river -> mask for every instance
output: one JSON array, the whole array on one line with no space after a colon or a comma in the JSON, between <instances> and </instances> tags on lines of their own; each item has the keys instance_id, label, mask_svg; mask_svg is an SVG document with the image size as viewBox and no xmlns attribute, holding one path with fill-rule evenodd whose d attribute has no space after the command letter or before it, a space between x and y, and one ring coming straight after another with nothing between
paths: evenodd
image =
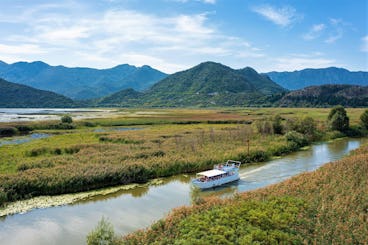
<instances>
[{"instance_id":1,"label":"river","mask_svg":"<svg viewBox=\"0 0 368 245\"><path fill-rule=\"evenodd\" d=\"M86 236L103 216L109 220L114 226L117 234L126 234L135 230L147 227L155 221L165 216L173 208L184 205L189 205L195 198L211 195L230 196L237 192L251 190L279 182L294 175L307 171L312 171L326 163L339 159L352 150L357 148L364 142L368 142L366 139L342 139L327 143L316 144L306 150L297 152L265 163L241 167L240 173L241 179L237 182L222 187L207 191L199 191L191 187L189 181L194 176L181 175L165 179L162 184L153 186L143 186L130 190L126 190L104 196L99 196L69 205L34 210L26 213L7 216L0 219L0 244L14 245L23 244L35 244L39 245L46 244L85 244Z\"/></svg>"}]
</instances>

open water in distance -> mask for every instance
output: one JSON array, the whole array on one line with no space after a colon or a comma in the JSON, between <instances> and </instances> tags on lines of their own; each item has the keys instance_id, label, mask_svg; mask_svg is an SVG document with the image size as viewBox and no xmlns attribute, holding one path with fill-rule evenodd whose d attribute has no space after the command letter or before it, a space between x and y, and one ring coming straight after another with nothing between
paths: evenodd
<instances>
[{"instance_id":1,"label":"open water in distance","mask_svg":"<svg viewBox=\"0 0 368 245\"><path fill-rule=\"evenodd\" d=\"M314 170L328 162L340 159L350 151L357 148L364 142L368 142L368 139L343 139L332 142L314 145L308 150L297 152L281 158L264 163L250 166L242 166L240 171L241 181L208 191L199 191L191 187L189 183L192 176L182 175L165 179L163 184L158 186L140 187L127 191L122 191L110 195L97 197L70 205L34 210L24 214L18 214L0 218L0 244L14 245L23 244L39 245L46 244L85 244L86 235L94 228L103 215L114 225L116 233L121 235L129 233L138 229L147 227L155 221L165 216L173 208L184 205L188 205L196 198L210 195L231 196L237 191L242 192L273 184L300 173Z\"/></svg>"}]
</instances>

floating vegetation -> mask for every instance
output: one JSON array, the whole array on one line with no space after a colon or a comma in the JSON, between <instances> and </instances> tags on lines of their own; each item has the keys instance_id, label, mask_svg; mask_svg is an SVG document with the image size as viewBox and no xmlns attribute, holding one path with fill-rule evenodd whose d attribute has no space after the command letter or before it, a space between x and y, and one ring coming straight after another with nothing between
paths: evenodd
<instances>
[{"instance_id":1,"label":"floating vegetation","mask_svg":"<svg viewBox=\"0 0 368 245\"><path fill-rule=\"evenodd\" d=\"M154 179L144 184L132 184L124 185L102 189L85 192L59 195L55 196L43 196L35 197L30 199L22 200L10 203L3 208L0 208L0 217L20 213L25 213L35 209L45 208L70 204L75 203L79 201L86 200L98 196L103 196L115 193L124 190L131 190L137 188L145 187L150 186L160 185L164 183L163 179L157 178L159 179Z\"/></svg>"}]
</instances>

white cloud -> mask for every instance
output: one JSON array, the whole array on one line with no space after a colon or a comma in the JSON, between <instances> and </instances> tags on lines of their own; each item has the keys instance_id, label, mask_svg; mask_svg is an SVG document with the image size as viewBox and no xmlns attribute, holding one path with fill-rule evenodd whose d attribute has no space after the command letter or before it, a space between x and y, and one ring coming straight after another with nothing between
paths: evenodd
<instances>
[{"instance_id":1,"label":"white cloud","mask_svg":"<svg viewBox=\"0 0 368 245\"><path fill-rule=\"evenodd\" d=\"M330 44L335 42L343 37L344 32L344 28L350 24L345 22L341 19L338 19L330 18L329 22L330 24L330 31L329 35L325 40L326 43Z\"/></svg>"},{"instance_id":2,"label":"white cloud","mask_svg":"<svg viewBox=\"0 0 368 245\"><path fill-rule=\"evenodd\" d=\"M322 24L317 24L312 26L312 27L309 31L309 32L302 36L306 40L311 40L315 39L320 36L323 30L325 30L326 26L325 24L321 23Z\"/></svg>"},{"instance_id":3,"label":"white cloud","mask_svg":"<svg viewBox=\"0 0 368 245\"><path fill-rule=\"evenodd\" d=\"M258 6L253 8L252 10L257 13L269 20L271 21L275 24L284 27L289 26L295 22L296 20L300 18L300 17L296 12L295 8L294 8L290 6L285 6L281 8L277 8L270 5L261 5L263 6Z\"/></svg>"},{"instance_id":4,"label":"white cloud","mask_svg":"<svg viewBox=\"0 0 368 245\"><path fill-rule=\"evenodd\" d=\"M170 73L205 60L225 60L242 59L244 64L251 58L264 57L263 50L253 45L248 41L239 37L227 35L212 25L209 18L212 13L187 14L178 14L165 17L126 9L107 9L103 11L81 14L84 10L79 5L76 11L74 6L62 7L63 11L49 11L58 7L53 5L46 7L36 7L37 11L27 9L20 13L21 18L17 20L21 27L18 32L13 32L9 35L1 35L0 29L0 59L15 60L43 60L51 64L71 66L90 66L100 68L105 68L124 63L141 66L145 64Z\"/></svg>"},{"instance_id":5,"label":"white cloud","mask_svg":"<svg viewBox=\"0 0 368 245\"><path fill-rule=\"evenodd\" d=\"M364 52L368 52L368 35L364 36L361 40L362 40L361 51Z\"/></svg>"},{"instance_id":6,"label":"white cloud","mask_svg":"<svg viewBox=\"0 0 368 245\"><path fill-rule=\"evenodd\" d=\"M290 71L299 70L307 68L324 68L333 66L337 66L339 67L343 66L342 64L338 64L335 59L326 58L320 55L320 53L313 53L311 54L293 54L278 58L275 59L275 64L274 69L278 71Z\"/></svg>"}]
</instances>

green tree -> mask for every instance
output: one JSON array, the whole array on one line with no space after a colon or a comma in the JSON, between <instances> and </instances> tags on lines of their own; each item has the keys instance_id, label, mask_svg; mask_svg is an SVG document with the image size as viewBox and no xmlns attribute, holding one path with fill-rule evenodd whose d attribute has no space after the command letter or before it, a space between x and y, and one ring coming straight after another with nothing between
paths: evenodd
<instances>
[{"instance_id":1,"label":"green tree","mask_svg":"<svg viewBox=\"0 0 368 245\"><path fill-rule=\"evenodd\" d=\"M337 130L343 132L348 130L349 128L349 118L347 115L345 108L342 106L337 106L333 108L332 108L328 116L328 122L332 130Z\"/></svg>"},{"instance_id":2,"label":"green tree","mask_svg":"<svg viewBox=\"0 0 368 245\"><path fill-rule=\"evenodd\" d=\"M95 229L90 232L87 237L87 244L90 245L110 245L117 244L113 226L112 225L112 224L108 222L108 220L103 217L102 218L98 223Z\"/></svg>"},{"instance_id":3,"label":"green tree","mask_svg":"<svg viewBox=\"0 0 368 245\"><path fill-rule=\"evenodd\" d=\"M367 129L368 129L368 108L367 111L366 109L360 117L361 122L363 126Z\"/></svg>"},{"instance_id":4,"label":"green tree","mask_svg":"<svg viewBox=\"0 0 368 245\"><path fill-rule=\"evenodd\" d=\"M64 115L61 119L61 122L64 123L72 123L73 122L72 117L68 115Z\"/></svg>"}]
</instances>

